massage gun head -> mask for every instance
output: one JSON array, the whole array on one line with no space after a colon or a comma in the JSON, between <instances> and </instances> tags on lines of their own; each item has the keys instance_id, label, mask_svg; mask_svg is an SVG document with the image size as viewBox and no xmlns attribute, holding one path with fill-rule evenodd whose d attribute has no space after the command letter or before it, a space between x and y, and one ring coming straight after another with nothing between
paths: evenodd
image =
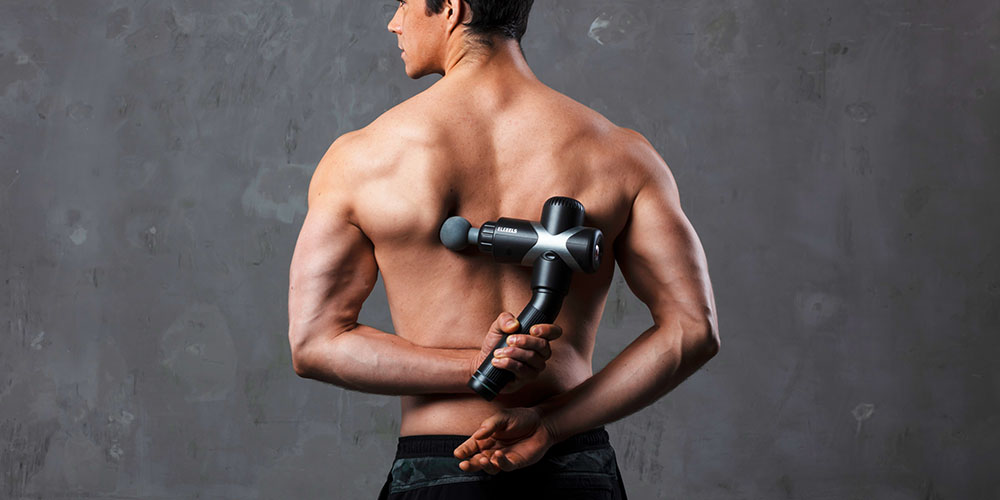
<instances>
[{"instance_id":1,"label":"massage gun head","mask_svg":"<svg viewBox=\"0 0 1000 500\"><path fill-rule=\"evenodd\" d=\"M469 245L477 245L481 251L492 254L498 262L510 262L533 267L540 257L549 262L560 258L571 270L593 273L600 267L602 253L603 235L600 229L583 227L584 207L575 199L564 197L551 197L543 208L541 222L507 218L501 218L494 222L485 222L481 228L475 228L461 216L449 217L441 227L439 237L445 246L454 251L461 251Z\"/></svg>"},{"instance_id":2,"label":"massage gun head","mask_svg":"<svg viewBox=\"0 0 1000 500\"><path fill-rule=\"evenodd\" d=\"M464 249L470 244L478 244L479 229L471 227L469 221L460 216L452 216L445 221L440 230L439 237L443 244L448 248L454 251L459 251Z\"/></svg>"}]
</instances>

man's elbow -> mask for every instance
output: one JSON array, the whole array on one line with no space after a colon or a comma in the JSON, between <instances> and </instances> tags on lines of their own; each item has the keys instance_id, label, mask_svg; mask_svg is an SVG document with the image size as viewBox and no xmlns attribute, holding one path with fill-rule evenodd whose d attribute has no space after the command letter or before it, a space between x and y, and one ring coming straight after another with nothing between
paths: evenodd
<instances>
[{"instance_id":1,"label":"man's elbow","mask_svg":"<svg viewBox=\"0 0 1000 500\"><path fill-rule=\"evenodd\" d=\"M304 378L310 378L310 372L303 361L299 361L298 358L293 356L293 369L297 376Z\"/></svg>"},{"instance_id":2,"label":"man's elbow","mask_svg":"<svg viewBox=\"0 0 1000 500\"><path fill-rule=\"evenodd\" d=\"M311 356L309 356L309 349L311 336L305 333L302 327L297 328L289 327L288 336L293 370L299 376L305 378L311 378L312 369L311 364Z\"/></svg>"},{"instance_id":3,"label":"man's elbow","mask_svg":"<svg viewBox=\"0 0 1000 500\"><path fill-rule=\"evenodd\" d=\"M701 332L703 348L707 359L710 359L719 353L721 345L721 341L718 330L717 321L713 318L707 318L703 325Z\"/></svg>"},{"instance_id":4,"label":"man's elbow","mask_svg":"<svg viewBox=\"0 0 1000 500\"><path fill-rule=\"evenodd\" d=\"M715 356L720 352L721 342L717 334L713 334L706 337L704 342L706 354L707 358L709 359Z\"/></svg>"},{"instance_id":5,"label":"man's elbow","mask_svg":"<svg viewBox=\"0 0 1000 500\"><path fill-rule=\"evenodd\" d=\"M340 330L326 326L319 328L310 325L309 327L289 328L289 340L292 364L292 368L299 377L327 382L337 385L341 385L339 375L335 373L335 367L340 365L346 353L342 349L342 334L347 332L330 334Z\"/></svg>"},{"instance_id":6,"label":"man's elbow","mask_svg":"<svg viewBox=\"0 0 1000 500\"><path fill-rule=\"evenodd\" d=\"M717 323L714 317L704 317L695 322L690 323L685 330L684 335L686 342L693 346L693 350L701 358L706 361L717 355L720 349L721 343L718 332Z\"/></svg>"},{"instance_id":7,"label":"man's elbow","mask_svg":"<svg viewBox=\"0 0 1000 500\"><path fill-rule=\"evenodd\" d=\"M292 367L297 376L304 378L310 378L311 371L309 367L310 365L303 345L293 345L291 351Z\"/></svg>"}]
</instances>

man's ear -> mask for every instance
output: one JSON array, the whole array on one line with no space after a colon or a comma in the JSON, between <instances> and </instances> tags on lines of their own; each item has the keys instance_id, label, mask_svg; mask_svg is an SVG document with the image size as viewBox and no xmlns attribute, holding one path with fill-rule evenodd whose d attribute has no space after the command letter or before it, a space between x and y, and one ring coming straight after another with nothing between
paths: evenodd
<instances>
[{"instance_id":1,"label":"man's ear","mask_svg":"<svg viewBox=\"0 0 1000 500\"><path fill-rule=\"evenodd\" d=\"M447 25L447 32L449 35L462 24L471 20L471 9L464 0L444 0L443 10Z\"/></svg>"}]
</instances>

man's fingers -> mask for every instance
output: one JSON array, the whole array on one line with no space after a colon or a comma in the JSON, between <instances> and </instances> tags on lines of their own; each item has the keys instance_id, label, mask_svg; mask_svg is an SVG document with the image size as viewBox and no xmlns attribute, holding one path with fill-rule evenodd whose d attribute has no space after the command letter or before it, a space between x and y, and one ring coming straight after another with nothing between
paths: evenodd
<instances>
[{"instance_id":1,"label":"man's fingers","mask_svg":"<svg viewBox=\"0 0 1000 500\"><path fill-rule=\"evenodd\" d=\"M480 453L477 453L468 460L464 460L459 463L460 469L467 472L471 472L482 470L490 474L496 474L502 471L512 471L524 466L525 459L516 452L509 452L498 449L497 450L487 449Z\"/></svg>"},{"instance_id":2,"label":"man's fingers","mask_svg":"<svg viewBox=\"0 0 1000 500\"><path fill-rule=\"evenodd\" d=\"M465 459L469 459L482 450L486 450L495 446L497 441L492 436L485 439L477 439L474 437L470 437L453 451L454 458Z\"/></svg>"},{"instance_id":3,"label":"man's fingers","mask_svg":"<svg viewBox=\"0 0 1000 500\"><path fill-rule=\"evenodd\" d=\"M460 462L458 467L462 470L466 472L475 472L483 469L483 466L481 460L483 457L480 453L468 459Z\"/></svg>"},{"instance_id":4,"label":"man's fingers","mask_svg":"<svg viewBox=\"0 0 1000 500\"><path fill-rule=\"evenodd\" d=\"M550 341L559 338L562 334L562 329L558 325L552 324L536 324L528 332L533 336L543 338Z\"/></svg>"},{"instance_id":5,"label":"man's fingers","mask_svg":"<svg viewBox=\"0 0 1000 500\"><path fill-rule=\"evenodd\" d=\"M483 355L488 355L493 347L499 342L501 338L518 330L519 326L515 317L510 312L502 312L490 326L483 342L482 351ZM513 327L507 325L508 321L514 321Z\"/></svg>"},{"instance_id":6,"label":"man's fingers","mask_svg":"<svg viewBox=\"0 0 1000 500\"><path fill-rule=\"evenodd\" d=\"M500 358L494 358L492 365L512 372L521 380L528 380L537 378L539 371L526 364L511 358L504 357Z\"/></svg>"},{"instance_id":7,"label":"man's fingers","mask_svg":"<svg viewBox=\"0 0 1000 500\"><path fill-rule=\"evenodd\" d=\"M529 335L511 335L507 341L508 345L518 348L537 352L543 359L547 360L551 355L551 351L548 340L537 336Z\"/></svg>"},{"instance_id":8,"label":"man's fingers","mask_svg":"<svg viewBox=\"0 0 1000 500\"><path fill-rule=\"evenodd\" d=\"M491 333L506 334L513 333L519 328L519 324L515 316L511 313L505 311L500 314L491 326Z\"/></svg>"},{"instance_id":9,"label":"man's fingers","mask_svg":"<svg viewBox=\"0 0 1000 500\"><path fill-rule=\"evenodd\" d=\"M492 462L493 450L486 450L481 458L480 462L483 470L490 474L494 474L498 473L502 469Z\"/></svg>"},{"instance_id":10,"label":"man's fingers","mask_svg":"<svg viewBox=\"0 0 1000 500\"><path fill-rule=\"evenodd\" d=\"M483 421L480 428L470 437L477 440L484 440L506 424L508 417L503 413L498 412L492 415ZM480 443L480 449L485 449L490 445Z\"/></svg>"},{"instance_id":11,"label":"man's fingers","mask_svg":"<svg viewBox=\"0 0 1000 500\"><path fill-rule=\"evenodd\" d=\"M483 469L482 460L484 456L482 453L477 453L467 459L460 462L459 465L460 469L467 472L474 472Z\"/></svg>"},{"instance_id":12,"label":"man's fingers","mask_svg":"<svg viewBox=\"0 0 1000 500\"><path fill-rule=\"evenodd\" d=\"M492 437L486 438L488 439L478 441L478 445L480 450L486 450L495 447L497 440Z\"/></svg>"},{"instance_id":13,"label":"man's fingers","mask_svg":"<svg viewBox=\"0 0 1000 500\"><path fill-rule=\"evenodd\" d=\"M493 461L501 470L506 471L512 471L518 467L509 459L508 455L501 450L498 450L493 456Z\"/></svg>"},{"instance_id":14,"label":"man's fingers","mask_svg":"<svg viewBox=\"0 0 1000 500\"><path fill-rule=\"evenodd\" d=\"M487 473L494 474L500 471L499 467L491 463L492 454L492 450L487 450L482 453L478 453L469 459L470 460L460 462L459 466L463 471L472 472L480 470L486 471Z\"/></svg>"},{"instance_id":15,"label":"man's fingers","mask_svg":"<svg viewBox=\"0 0 1000 500\"><path fill-rule=\"evenodd\" d=\"M476 439L471 437L454 450L454 457L461 459L469 458L474 454L479 451L479 448Z\"/></svg>"},{"instance_id":16,"label":"man's fingers","mask_svg":"<svg viewBox=\"0 0 1000 500\"><path fill-rule=\"evenodd\" d=\"M513 359L525 364L538 371L543 371L545 364L545 360L540 353L531 350L523 349L516 347L508 347L498 350L499 355L495 354L498 359L509 358Z\"/></svg>"}]
</instances>

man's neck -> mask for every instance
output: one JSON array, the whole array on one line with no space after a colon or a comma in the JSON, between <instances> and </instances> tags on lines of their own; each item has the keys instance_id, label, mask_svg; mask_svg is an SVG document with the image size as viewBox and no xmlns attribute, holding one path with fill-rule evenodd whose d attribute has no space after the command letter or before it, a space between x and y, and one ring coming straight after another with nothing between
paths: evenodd
<instances>
[{"instance_id":1,"label":"man's neck","mask_svg":"<svg viewBox=\"0 0 1000 500\"><path fill-rule=\"evenodd\" d=\"M500 80L508 82L513 79L522 79L537 80L522 54L520 45L517 41L510 39L494 39L493 47L471 47L467 44L463 44L450 52L445 65L444 78L453 79L460 79L468 75L475 75L476 80Z\"/></svg>"}]
</instances>

